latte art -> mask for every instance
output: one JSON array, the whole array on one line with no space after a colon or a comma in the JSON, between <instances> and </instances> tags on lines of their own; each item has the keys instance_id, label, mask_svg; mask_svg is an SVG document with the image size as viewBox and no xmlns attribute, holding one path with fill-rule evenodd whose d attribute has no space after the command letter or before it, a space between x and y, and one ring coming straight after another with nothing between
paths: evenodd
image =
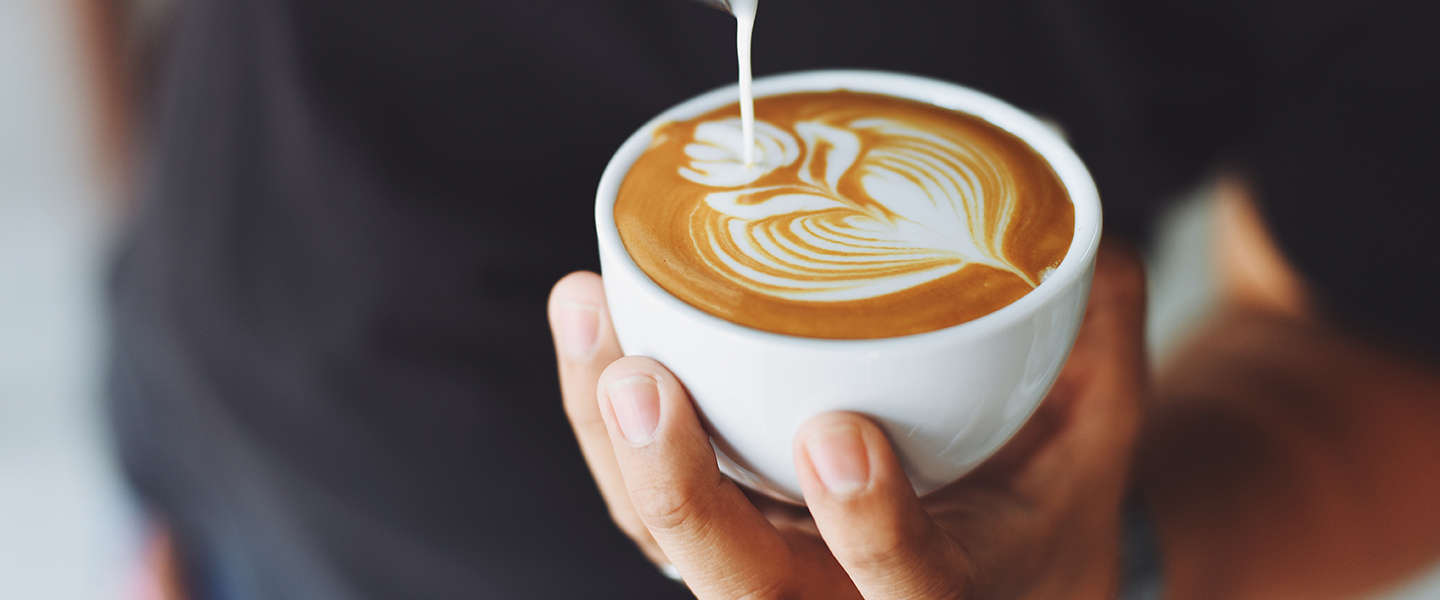
<instances>
[{"instance_id":1,"label":"latte art","mask_svg":"<svg viewBox=\"0 0 1440 600\"><path fill-rule=\"evenodd\" d=\"M748 168L732 159L736 154L733 118L701 123L684 151L692 163L677 170L683 178L712 188L746 187L708 193L692 217L691 237L700 256L720 274L753 291L795 300L850 301L885 295L939 279L973 263L1011 272L1032 287L1038 282L1007 261L1000 243L1017 201L1014 184L1004 170L961 140L952 140L885 117L832 121L823 114L794 124L794 134L764 122L757 123L756 164ZM796 183L756 186L748 185L775 169L800 161ZM850 198L839 190L846 177L864 194Z\"/></svg>"},{"instance_id":2,"label":"latte art","mask_svg":"<svg viewBox=\"0 0 1440 600\"><path fill-rule=\"evenodd\" d=\"M692 143L686 145L684 151L691 160L688 165L680 167L678 174L693 182L712 187L726 187L746 185L776 169L793 163L800 155L800 148L793 137L775 126L762 122L756 123L755 139L751 151L749 165L742 159L744 143L740 119L728 118L696 125Z\"/></svg>"},{"instance_id":3,"label":"latte art","mask_svg":"<svg viewBox=\"0 0 1440 600\"><path fill-rule=\"evenodd\" d=\"M979 120L923 104L867 94L832 92L759 98L753 143L747 149L741 123L731 108L663 128L624 181L615 209L623 242L642 269L671 293L709 312L759 329L816 337L882 337L938 329L991 312L1031 290L1062 260L1072 234L1074 212L1058 180L1039 156L1016 138Z\"/></svg>"}]
</instances>

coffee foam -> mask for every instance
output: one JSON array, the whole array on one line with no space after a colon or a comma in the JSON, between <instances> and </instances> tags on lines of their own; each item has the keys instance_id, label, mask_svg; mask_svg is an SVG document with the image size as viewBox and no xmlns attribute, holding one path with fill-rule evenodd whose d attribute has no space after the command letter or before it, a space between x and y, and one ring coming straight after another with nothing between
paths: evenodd
<instances>
[{"instance_id":1,"label":"coffee foam","mask_svg":"<svg viewBox=\"0 0 1440 600\"><path fill-rule=\"evenodd\" d=\"M1073 210L1061 184L1042 159L1020 140L978 119L923 104L870 94L827 92L761 98L748 167L742 126L734 106L660 128L650 149L632 167L617 198L616 217L626 248L652 279L683 300L732 321L770 331L817 337L886 337L942 328L996 310L1034 288L1062 259L1073 232Z\"/></svg>"}]
</instances>

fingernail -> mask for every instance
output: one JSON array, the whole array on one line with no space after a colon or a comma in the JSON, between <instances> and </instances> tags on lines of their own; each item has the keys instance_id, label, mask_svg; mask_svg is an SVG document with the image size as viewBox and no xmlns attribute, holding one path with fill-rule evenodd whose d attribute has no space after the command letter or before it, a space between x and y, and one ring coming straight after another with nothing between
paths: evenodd
<instances>
[{"instance_id":1,"label":"fingernail","mask_svg":"<svg viewBox=\"0 0 1440 600\"><path fill-rule=\"evenodd\" d=\"M577 303L564 303L557 306L556 315L557 342L562 353L570 359L587 359L593 352L598 337L599 319L599 310L594 306Z\"/></svg>"},{"instance_id":2,"label":"fingernail","mask_svg":"<svg viewBox=\"0 0 1440 600\"><path fill-rule=\"evenodd\" d=\"M608 385L607 389L612 409L621 433L630 444L637 447L647 445L653 440L659 417L659 394L655 379L647 376L633 376L612 382Z\"/></svg>"},{"instance_id":3,"label":"fingernail","mask_svg":"<svg viewBox=\"0 0 1440 600\"><path fill-rule=\"evenodd\" d=\"M813 433L805 441L805 448L819 478L831 494L844 496L858 491L867 485L869 474L868 456L858 428L852 425L839 425Z\"/></svg>"}]
</instances>

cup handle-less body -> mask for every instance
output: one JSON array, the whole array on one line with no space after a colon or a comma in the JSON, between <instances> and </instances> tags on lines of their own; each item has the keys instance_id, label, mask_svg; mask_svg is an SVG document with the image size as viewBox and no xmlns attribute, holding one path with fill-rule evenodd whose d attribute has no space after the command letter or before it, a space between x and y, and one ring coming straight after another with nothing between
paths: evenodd
<instances>
[{"instance_id":1,"label":"cup handle-less body","mask_svg":"<svg viewBox=\"0 0 1440 600\"><path fill-rule=\"evenodd\" d=\"M793 501L802 496L792 468L791 439L799 425L814 415L835 410L859 411L878 420L897 447L918 493L925 493L953 481L989 456L1018 430L1051 387L1073 343L1088 295L1089 275L1030 316L971 339L943 344L880 345L870 350L793 345L780 336L759 336L710 323L701 323L657 298L650 282L636 280L634 272L610 268L617 257L602 255L606 291L615 330L625 353L652 357L666 365L686 386L714 436L716 446L734 463L721 459L729 475L752 488Z\"/></svg>"}]
</instances>

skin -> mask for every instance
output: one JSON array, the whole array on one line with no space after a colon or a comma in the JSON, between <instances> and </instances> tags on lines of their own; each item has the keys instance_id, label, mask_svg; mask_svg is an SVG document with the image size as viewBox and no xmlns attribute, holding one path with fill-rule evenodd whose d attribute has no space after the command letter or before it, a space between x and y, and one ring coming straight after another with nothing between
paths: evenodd
<instances>
[{"instance_id":1,"label":"skin","mask_svg":"<svg viewBox=\"0 0 1440 600\"><path fill-rule=\"evenodd\" d=\"M609 325L600 278L592 273L575 273L558 282L549 301L565 406L584 455L618 525L658 564L672 564L698 598L1112 598L1116 589L1119 509L1147 385L1142 336L1144 285L1140 265L1131 252L1107 243L1100 250L1092 299L1074 351L1053 392L1015 440L972 475L922 500L915 497L882 430L858 413L823 414L801 427L795 441L796 464L809 513L750 497L718 471L709 441L682 386L660 363L641 357L623 357ZM853 486L827 486L825 474L838 466L860 476ZM657 411L634 410L625 399L640 394L650 394ZM653 425L654 433L637 443L634 439L636 424ZM629 415L629 426L616 416Z\"/></svg>"},{"instance_id":2,"label":"skin","mask_svg":"<svg viewBox=\"0 0 1440 600\"><path fill-rule=\"evenodd\" d=\"M1433 460L1440 455L1440 390L1433 368L1395 354L1356 345L1335 331L1271 314L1238 308L1227 312L1175 357L1183 366L1166 374L1159 385L1168 393L1147 424L1137 468L1138 480L1155 517L1172 598L1298 598L1317 599L1366 597L1434 563L1440 555L1440 517L1435 508L1440 489Z\"/></svg>"},{"instance_id":3,"label":"skin","mask_svg":"<svg viewBox=\"0 0 1440 600\"><path fill-rule=\"evenodd\" d=\"M67 5L79 59L88 98L87 117L94 125L91 147L95 175L107 186L106 194L121 203L128 203L133 156L131 152L134 136L134 112L131 73L125 26L129 3L113 0L68 0Z\"/></svg>"},{"instance_id":4,"label":"skin","mask_svg":"<svg viewBox=\"0 0 1440 600\"><path fill-rule=\"evenodd\" d=\"M1434 364L1338 330L1322 317L1305 285L1270 238L1245 185L1227 177L1218 186L1213 245L1221 296L1214 316L1159 372L1155 405L1149 409L1140 445L1136 480L1156 520L1167 577L1167 599L1352 598L1372 595L1440 561L1440 482L1432 462L1440 453L1440 372Z\"/></svg>"}]
</instances>

